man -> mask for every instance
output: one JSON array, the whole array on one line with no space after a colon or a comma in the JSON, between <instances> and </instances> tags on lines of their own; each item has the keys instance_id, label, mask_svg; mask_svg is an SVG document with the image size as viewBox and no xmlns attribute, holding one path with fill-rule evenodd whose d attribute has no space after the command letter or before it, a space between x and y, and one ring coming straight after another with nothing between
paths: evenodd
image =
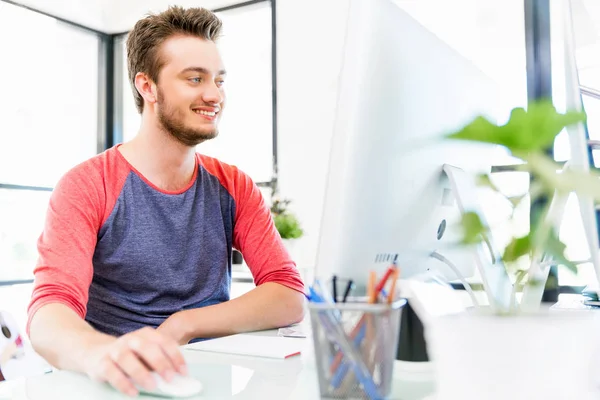
<instances>
[{"instance_id":1,"label":"man","mask_svg":"<svg viewBox=\"0 0 600 400\"><path fill-rule=\"evenodd\" d=\"M38 243L40 257L35 272L35 285L29 309L28 331L35 350L58 368L82 372L97 380L108 382L124 393L136 395L135 384L151 389L154 385L149 372L155 371L168 380L176 373L186 374L186 367L178 346L196 338L204 338L283 326L300 321L303 317L303 284L273 225L269 210L251 179L236 168L195 152L195 145L218 136L217 126L225 106L225 71L215 43L222 25L215 15L205 9L173 7L160 14L147 16L136 24L127 41L129 75L138 109L142 116L140 132L132 141L112 148L72 169L58 183L51 198L44 230ZM242 251L258 287L243 296L229 301L230 274L232 246Z\"/></svg>"}]
</instances>

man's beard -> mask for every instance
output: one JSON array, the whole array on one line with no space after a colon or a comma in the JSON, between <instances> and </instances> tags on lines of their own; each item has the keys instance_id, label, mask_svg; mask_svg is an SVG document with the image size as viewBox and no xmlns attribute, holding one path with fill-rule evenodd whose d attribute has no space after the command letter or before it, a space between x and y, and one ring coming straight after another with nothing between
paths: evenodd
<instances>
[{"instance_id":1,"label":"man's beard","mask_svg":"<svg viewBox=\"0 0 600 400\"><path fill-rule=\"evenodd\" d=\"M157 114L159 121L167 132L178 141L186 146L193 147L207 140L215 138L218 134L218 130L216 127L209 131L191 128L185 125L185 119L180 110L173 108L165 101L160 90L158 92L158 105Z\"/></svg>"}]
</instances>

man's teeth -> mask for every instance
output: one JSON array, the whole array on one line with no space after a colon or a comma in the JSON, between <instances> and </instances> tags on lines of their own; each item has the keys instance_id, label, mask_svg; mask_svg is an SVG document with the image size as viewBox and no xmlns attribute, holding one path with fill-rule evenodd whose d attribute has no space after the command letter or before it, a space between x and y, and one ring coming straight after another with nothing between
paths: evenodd
<instances>
[{"instance_id":1,"label":"man's teeth","mask_svg":"<svg viewBox=\"0 0 600 400\"><path fill-rule=\"evenodd\" d=\"M210 112L202 110L194 110L195 113L208 116L215 116L216 114L216 112Z\"/></svg>"}]
</instances>

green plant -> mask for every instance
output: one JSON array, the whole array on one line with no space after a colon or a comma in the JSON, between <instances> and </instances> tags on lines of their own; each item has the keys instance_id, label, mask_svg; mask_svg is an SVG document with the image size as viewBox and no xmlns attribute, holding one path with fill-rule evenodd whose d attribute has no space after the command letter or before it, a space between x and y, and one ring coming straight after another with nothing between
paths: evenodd
<instances>
[{"instance_id":1,"label":"green plant","mask_svg":"<svg viewBox=\"0 0 600 400\"><path fill-rule=\"evenodd\" d=\"M296 216L290 213L280 214L274 216L274 221L276 228L283 239L294 239L299 238L303 235L303 231L300 226L299 222L296 217Z\"/></svg>"},{"instance_id":2,"label":"green plant","mask_svg":"<svg viewBox=\"0 0 600 400\"><path fill-rule=\"evenodd\" d=\"M303 231L297 218L293 213L288 210L288 207L291 201L286 199L280 200L276 195L273 198L271 209L271 213L273 217L275 226L282 239L295 239L299 238L303 235Z\"/></svg>"},{"instance_id":3,"label":"green plant","mask_svg":"<svg viewBox=\"0 0 600 400\"><path fill-rule=\"evenodd\" d=\"M546 154L545 150L552 145L557 134L565 127L585 121L585 113L570 111L563 114L558 113L550 101L539 101L529 105L527 110L520 108L513 109L509 121L504 125L497 125L480 116L457 132L447 135L448 139L482 142L504 146L516 157L524 161L517 167L518 171L528 172L533 179L528 195L508 199L515 208L524 201L536 202L540 199L546 199L541 211L532 216L529 232L521 236L512 237L503 254L504 261L515 277L515 286L537 283L528 269L521 266L531 264L519 262L524 257L543 254L551 255L559 264L576 273L576 265L568 259L565 253L566 248L547 217L552 196L566 196L571 193L600 200L600 176L590 171L581 171L573 169L564 169ZM471 244L479 242L487 232L478 214L472 212L464 215L462 221L464 244ZM479 176L478 184L483 185L501 194L488 176ZM515 216L513 212L511 219Z\"/></svg>"}]
</instances>

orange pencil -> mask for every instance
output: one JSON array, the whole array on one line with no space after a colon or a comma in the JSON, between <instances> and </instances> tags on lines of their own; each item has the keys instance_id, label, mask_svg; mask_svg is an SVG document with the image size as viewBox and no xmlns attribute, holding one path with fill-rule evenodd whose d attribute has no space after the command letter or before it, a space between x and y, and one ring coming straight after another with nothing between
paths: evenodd
<instances>
[{"instance_id":1,"label":"orange pencil","mask_svg":"<svg viewBox=\"0 0 600 400\"><path fill-rule=\"evenodd\" d=\"M376 289L376 279L377 279L375 271L370 271L368 285L367 291L368 299L368 303L371 304L375 303L377 300L378 295L378 291Z\"/></svg>"},{"instance_id":2,"label":"orange pencil","mask_svg":"<svg viewBox=\"0 0 600 400\"><path fill-rule=\"evenodd\" d=\"M397 267L392 274L390 279L392 280L390 291L389 290L387 301L388 304L392 304L395 298L395 294L397 281L399 277L399 270Z\"/></svg>"}]
</instances>

